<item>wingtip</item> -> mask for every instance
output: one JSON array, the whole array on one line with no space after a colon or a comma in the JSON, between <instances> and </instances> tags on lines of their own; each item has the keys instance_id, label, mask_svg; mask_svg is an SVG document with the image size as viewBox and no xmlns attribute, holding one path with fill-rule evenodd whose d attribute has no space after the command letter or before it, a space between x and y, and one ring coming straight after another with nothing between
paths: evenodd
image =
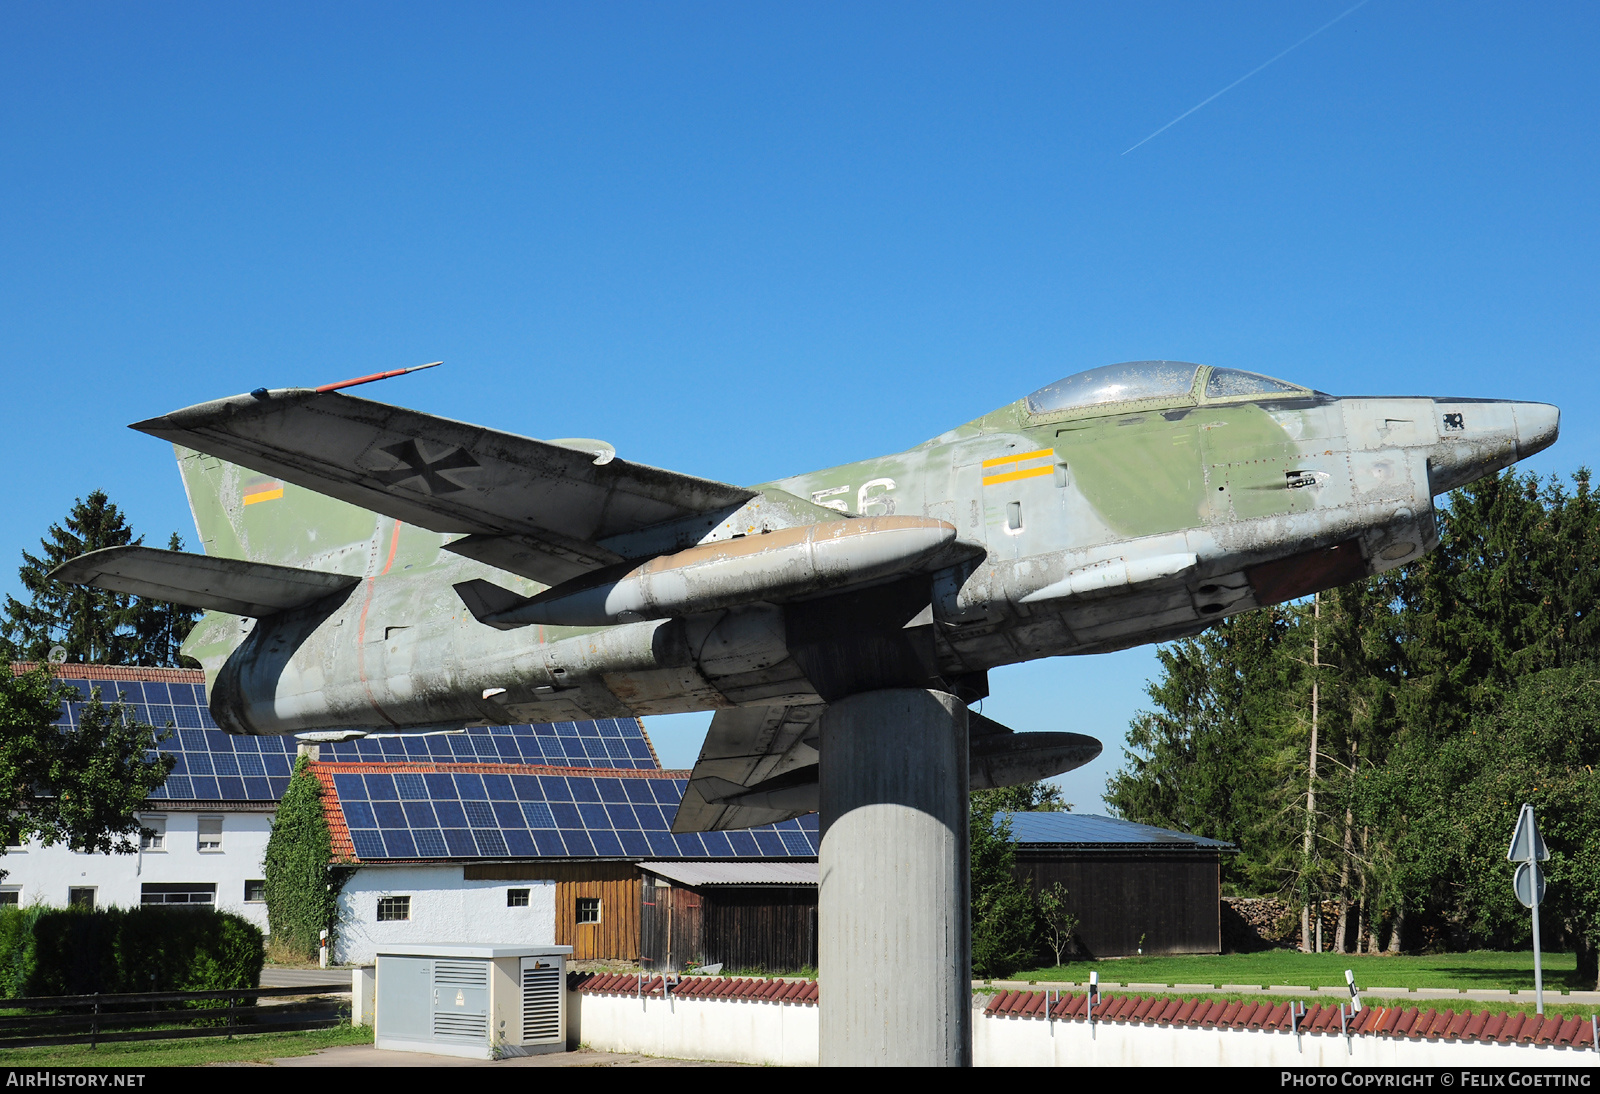
<instances>
[{"instance_id":1,"label":"wingtip","mask_svg":"<svg viewBox=\"0 0 1600 1094\"><path fill-rule=\"evenodd\" d=\"M220 419L235 417L260 407L288 400L297 400L317 394L312 388L290 388L272 389L258 388L250 392L192 405L128 425L130 429L173 441L186 432Z\"/></svg>"}]
</instances>

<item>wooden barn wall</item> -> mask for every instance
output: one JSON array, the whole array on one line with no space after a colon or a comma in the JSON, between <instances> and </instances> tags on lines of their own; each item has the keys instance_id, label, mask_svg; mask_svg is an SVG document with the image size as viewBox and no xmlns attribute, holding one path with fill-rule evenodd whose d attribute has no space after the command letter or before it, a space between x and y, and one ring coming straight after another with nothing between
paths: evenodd
<instances>
[{"instance_id":1,"label":"wooden barn wall","mask_svg":"<svg viewBox=\"0 0 1600 1094\"><path fill-rule=\"evenodd\" d=\"M1079 918L1077 937L1082 951L1093 957L1133 955L1142 947L1145 954L1220 953L1220 860L1217 853L1129 853L1113 851L1082 852L1018 847L1017 875L1031 878L1037 892L1060 880L1068 889L1068 906Z\"/></svg>"},{"instance_id":2,"label":"wooden barn wall","mask_svg":"<svg viewBox=\"0 0 1600 1094\"><path fill-rule=\"evenodd\" d=\"M687 963L705 964L701 930L701 898L699 892L674 886L647 874L639 882L640 922L640 963L646 970L661 973L681 971Z\"/></svg>"},{"instance_id":3,"label":"wooden barn wall","mask_svg":"<svg viewBox=\"0 0 1600 1094\"><path fill-rule=\"evenodd\" d=\"M704 889L702 914L705 961L725 963L729 968L785 972L817 967L817 888L808 886L737 889Z\"/></svg>"},{"instance_id":4,"label":"wooden barn wall","mask_svg":"<svg viewBox=\"0 0 1600 1094\"><path fill-rule=\"evenodd\" d=\"M698 964L723 963L730 969L760 969L773 972L790 971L817 965L817 896L815 887L708 887L699 891L656 882L647 876L640 886L641 922L640 963L654 972L678 972L691 962Z\"/></svg>"},{"instance_id":5,"label":"wooden barn wall","mask_svg":"<svg viewBox=\"0 0 1600 1094\"><path fill-rule=\"evenodd\" d=\"M555 944L573 946L572 960L636 960L639 956L639 911L637 869L632 863L501 863L464 866L466 880L552 881L556 883ZM576 923L576 900L581 897L601 899L601 918L598 924Z\"/></svg>"}]
</instances>

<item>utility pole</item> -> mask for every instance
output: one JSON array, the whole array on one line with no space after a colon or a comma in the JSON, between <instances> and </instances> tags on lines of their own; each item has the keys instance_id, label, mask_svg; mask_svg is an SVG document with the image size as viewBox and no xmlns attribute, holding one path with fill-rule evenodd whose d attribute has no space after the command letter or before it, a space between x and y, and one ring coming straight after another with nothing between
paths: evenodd
<instances>
[{"instance_id":1,"label":"utility pole","mask_svg":"<svg viewBox=\"0 0 1600 1094\"><path fill-rule=\"evenodd\" d=\"M1308 764L1308 784L1306 817L1302 854L1302 887L1304 884L1304 872L1310 869L1312 860L1314 819L1316 808L1316 784L1317 774L1320 668L1320 593L1314 595L1313 623L1313 662L1311 728ZM1311 952L1311 944L1309 892L1302 907L1302 952ZM1319 905L1316 932L1316 952L1321 952L1321 919Z\"/></svg>"}]
</instances>

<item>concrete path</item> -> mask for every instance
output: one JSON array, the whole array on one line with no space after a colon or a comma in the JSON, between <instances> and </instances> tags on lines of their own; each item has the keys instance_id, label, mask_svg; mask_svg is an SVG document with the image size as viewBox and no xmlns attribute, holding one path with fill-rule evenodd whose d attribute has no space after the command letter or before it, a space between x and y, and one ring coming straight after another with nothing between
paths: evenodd
<instances>
[{"instance_id":1,"label":"concrete path","mask_svg":"<svg viewBox=\"0 0 1600 1094\"><path fill-rule=\"evenodd\" d=\"M583 1050L510 1058L498 1061L475 1060L419 1053L380 1050L370 1045L355 1045L330 1048L314 1055L275 1059L268 1066L291 1067L399 1067L412 1068L457 1067L500 1068L553 1067L723 1067L744 1065L654 1057Z\"/></svg>"}]
</instances>

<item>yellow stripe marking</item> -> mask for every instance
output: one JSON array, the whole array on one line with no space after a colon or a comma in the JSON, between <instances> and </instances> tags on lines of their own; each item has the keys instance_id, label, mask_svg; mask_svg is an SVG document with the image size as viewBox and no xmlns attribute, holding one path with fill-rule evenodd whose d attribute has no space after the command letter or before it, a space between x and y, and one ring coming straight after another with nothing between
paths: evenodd
<instances>
[{"instance_id":1,"label":"yellow stripe marking","mask_svg":"<svg viewBox=\"0 0 1600 1094\"><path fill-rule=\"evenodd\" d=\"M1054 455L1053 449L1043 449L1031 452L1000 457L984 461L981 465L982 469L987 469L1010 463Z\"/></svg>"},{"instance_id":2,"label":"yellow stripe marking","mask_svg":"<svg viewBox=\"0 0 1600 1094\"><path fill-rule=\"evenodd\" d=\"M983 478L981 483L986 486L1024 479L1043 476L1052 474L1054 469L1051 465L1039 468L1015 471Z\"/></svg>"},{"instance_id":3,"label":"yellow stripe marking","mask_svg":"<svg viewBox=\"0 0 1600 1094\"><path fill-rule=\"evenodd\" d=\"M281 498L284 493L284 488L280 485L273 488L259 491L255 493L246 494L243 499L243 505L249 505Z\"/></svg>"}]
</instances>

